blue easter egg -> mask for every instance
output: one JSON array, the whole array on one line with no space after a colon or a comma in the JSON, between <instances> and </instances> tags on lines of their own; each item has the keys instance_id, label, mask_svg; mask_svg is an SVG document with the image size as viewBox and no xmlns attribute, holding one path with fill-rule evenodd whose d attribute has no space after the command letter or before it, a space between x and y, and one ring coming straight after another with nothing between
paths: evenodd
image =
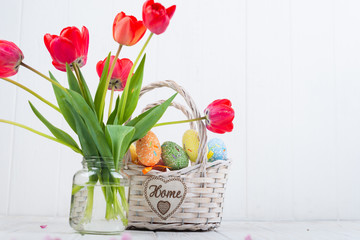
<instances>
[{"instance_id":1,"label":"blue easter egg","mask_svg":"<svg viewBox=\"0 0 360 240\"><path fill-rule=\"evenodd\" d=\"M218 160L227 160L227 150L225 144L222 140L218 138L214 138L214 139L209 140L208 145L208 161L211 162Z\"/></svg>"}]
</instances>

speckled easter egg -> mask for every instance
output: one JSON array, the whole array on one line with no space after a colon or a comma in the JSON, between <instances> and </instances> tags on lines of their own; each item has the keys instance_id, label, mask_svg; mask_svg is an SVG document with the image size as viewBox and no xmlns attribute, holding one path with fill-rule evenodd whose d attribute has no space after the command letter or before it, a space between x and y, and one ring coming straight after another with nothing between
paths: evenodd
<instances>
[{"instance_id":1,"label":"speckled easter egg","mask_svg":"<svg viewBox=\"0 0 360 240\"><path fill-rule=\"evenodd\" d=\"M208 143L208 161L211 162L218 160L227 160L227 150L225 144L222 140L218 138L213 138L215 139L211 139Z\"/></svg>"},{"instance_id":2,"label":"speckled easter egg","mask_svg":"<svg viewBox=\"0 0 360 240\"><path fill-rule=\"evenodd\" d=\"M198 151L200 142L198 134L198 132L192 129L189 129L184 133L182 138L183 148L189 157L190 161L195 162L198 156Z\"/></svg>"},{"instance_id":3,"label":"speckled easter egg","mask_svg":"<svg viewBox=\"0 0 360 240\"><path fill-rule=\"evenodd\" d=\"M176 143L169 141L167 141L162 144L161 149L162 149L162 153L161 155L165 165L171 168L169 169L171 170L178 170L187 167L189 163L189 158L185 151L178 145Z\"/></svg>"},{"instance_id":4,"label":"speckled easter egg","mask_svg":"<svg viewBox=\"0 0 360 240\"><path fill-rule=\"evenodd\" d=\"M140 164L138 160L138 157L136 152L136 148L134 144L132 144L131 143L130 147L129 151L130 149L131 159L132 163L139 165Z\"/></svg>"},{"instance_id":5,"label":"speckled easter egg","mask_svg":"<svg viewBox=\"0 0 360 240\"><path fill-rule=\"evenodd\" d=\"M143 138L139 139L136 143L136 152L138 156L138 160L142 165L147 166L152 166L159 162L159 161L161 157L161 150L160 143L156 135L151 131L149 131Z\"/></svg>"}]
</instances>

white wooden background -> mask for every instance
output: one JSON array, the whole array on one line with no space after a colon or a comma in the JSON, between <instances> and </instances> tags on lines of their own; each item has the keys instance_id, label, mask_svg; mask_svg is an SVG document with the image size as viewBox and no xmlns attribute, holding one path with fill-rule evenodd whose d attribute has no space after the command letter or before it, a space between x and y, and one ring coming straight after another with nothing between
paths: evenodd
<instances>
[{"instance_id":1,"label":"white wooden background","mask_svg":"<svg viewBox=\"0 0 360 240\"><path fill-rule=\"evenodd\" d=\"M168 79L176 80L190 92L201 111L214 99L227 98L232 100L236 112L235 127L232 133L219 136L210 133L210 137L220 137L226 142L233 164L227 191L224 218L228 220L275 220L360 219L360 13L360 0L199 0L195 1L163 0L163 5L177 4L177 9L169 27L165 33L152 39L148 48L144 83ZM112 38L112 24L114 16L121 11L141 17L142 1L108 0L100 1L90 0L64 1L46 0L0 0L2 10L0 16L0 38L12 41L19 45L25 55L24 62L44 72L52 71L62 83L66 83L65 74L56 70L51 64L51 59L43 43L43 35L47 33L58 34L65 26L87 26L90 32L90 44L88 62L82 69L93 93L98 82L95 66L98 61L104 59L109 51L116 52L117 45ZM21 129L2 124L0 130L0 215L23 215L66 216L69 210L72 175L81 168L79 156L64 147ZM36 129L47 132L45 128L32 113L26 101L31 100L45 116L58 126L70 131L58 113L54 111L25 92L5 82L0 81L0 117L26 124ZM20 69L19 74L13 78L36 91L49 100L55 102L49 83L25 69ZM169 127L154 129L161 141L172 140L180 143L182 134L188 126L181 126L182 132ZM139 105L143 106L150 101L169 97L172 92L161 90L142 99ZM137 46L124 48L120 56L135 59L144 39ZM170 109L163 121L184 118L177 112Z\"/></svg>"}]
</instances>

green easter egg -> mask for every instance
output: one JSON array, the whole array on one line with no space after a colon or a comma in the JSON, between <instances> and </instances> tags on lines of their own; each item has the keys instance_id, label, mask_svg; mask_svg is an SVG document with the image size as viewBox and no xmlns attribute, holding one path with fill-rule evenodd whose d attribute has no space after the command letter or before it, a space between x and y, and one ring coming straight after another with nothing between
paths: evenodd
<instances>
[{"instance_id":1,"label":"green easter egg","mask_svg":"<svg viewBox=\"0 0 360 240\"><path fill-rule=\"evenodd\" d=\"M161 148L162 152L161 154L162 160L165 162L163 163L171 169L169 170L178 170L187 167L189 163L189 158L185 151L178 145L176 143L169 141L167 141L162 144Z\"/></svg>"},{"instance_id":2,"label":"green easter egg","mask_svg":"<svg viewBox=\"0 0 360 240\"><path fill-rule=\"evenodd\" d=\"M182 141L183 145L183 147L185 151L189 157L190 161L195 162L198 156L199 143L199 139L198 132L192 129L188 129L183 135Z\"/></svg>"}]
</instances>

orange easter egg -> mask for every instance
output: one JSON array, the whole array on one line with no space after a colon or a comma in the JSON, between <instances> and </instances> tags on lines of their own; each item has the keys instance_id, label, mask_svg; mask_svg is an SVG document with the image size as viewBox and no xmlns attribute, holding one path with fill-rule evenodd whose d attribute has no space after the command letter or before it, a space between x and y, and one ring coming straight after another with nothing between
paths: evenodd
<instances>
[{"instance_id":1,"label":"orange easter egg","mask_svg":"<svg viewBox=\"0 0 360 240\"><path fill-rule=\"evenodd\" d=\"M136 143L136 152L138 156L138 160L142 165L147 166L153 166L157 163L158 163L161 157L161 148L160 143L156 135L151 131L149 131L143 138L139 139Z\"/></svg>"}]
</instances>

